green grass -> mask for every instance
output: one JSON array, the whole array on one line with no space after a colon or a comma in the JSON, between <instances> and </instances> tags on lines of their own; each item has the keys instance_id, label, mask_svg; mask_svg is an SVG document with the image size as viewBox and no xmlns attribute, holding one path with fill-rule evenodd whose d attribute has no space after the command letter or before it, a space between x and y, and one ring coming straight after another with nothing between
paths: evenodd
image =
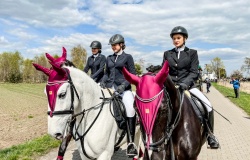
<instances>
[{"instance_id":1,"label":"green grass","mask_svg":"<svg viewBox=\"0 0 250 160\"><path fill-rule=\"evenodd\" d=\"M36 84L28 83L0 83L0 88L15 92L15 93L26 94L32 96L44 98L45 96L44 89L46 85L45 83L34 83Z\"/></svg>"},{"instance_id":2,"label":"green grass","mask_svg":"<svg viewBox=\"0 0 250 160\"><path fill-rule=\"evenodd\" d=\"M10 147L12 148L3 149L5 150L0 150L0 159L3 160L33 160L36 158L34 157L40 156L50 151L50 149L54 148L59 146L60 142L61 141L56 140L48 135L44 135L44 136L35 139L31 141L26 142L26 143L15 146Z\"/></svg>"},{"instance_id":3,"label":"green grass","mask_svg":"<svg viewBox=\"0 0 250 160\"><path fill-rule=\"evenodd\" d=\"M249 116L250 114L250 94L249 94L245 92L241 92L240 90L240 98L234 98L235 96L234 90L231 88L226 87L216 84L218 83L213 83L212 86L213 86L221 93L232 102L236 105L243 109Z\"/></svg>"}]
</instances>

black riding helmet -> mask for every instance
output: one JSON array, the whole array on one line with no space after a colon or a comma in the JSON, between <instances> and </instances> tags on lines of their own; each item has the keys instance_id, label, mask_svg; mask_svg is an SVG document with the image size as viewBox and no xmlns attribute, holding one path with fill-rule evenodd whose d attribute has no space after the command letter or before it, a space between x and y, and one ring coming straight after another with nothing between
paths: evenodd
<instances>
[{"instance_id":1,"label":"black riding helmet","mask_svg":"<svg viewBox=\"0 0 250 160\"><path fill-rule=\"evenodd\" d=\"M176 34L180 34L184 35L184 37L188 38L188 33L186 29L184 27L180 26L177 26L173 28L170 34L170 37L173 38L173 35Z\"/></svg>"},{"instance_id":2,"label":"black riding helmet","mask_svg":"<svg viewBox=\"0 0 250 160\"><path fill-rule=\"evenodd\" d=\"M102 49L102 46L100 42L98 41L93 41L90 45L91 48L95 48Z\"/></svg>"},{"instance_id":3,"label":"black riding helmet","mask_svg":"<svg viewBox=\"0 0 250 160\"><path fill-rule=\"evenodd\" d=\"M109 41L109 46L110 44L113 45L111 44L125 43L124 37L123 36L119 34L116 34L112 36Z\"/></svg>"}]
</instances>

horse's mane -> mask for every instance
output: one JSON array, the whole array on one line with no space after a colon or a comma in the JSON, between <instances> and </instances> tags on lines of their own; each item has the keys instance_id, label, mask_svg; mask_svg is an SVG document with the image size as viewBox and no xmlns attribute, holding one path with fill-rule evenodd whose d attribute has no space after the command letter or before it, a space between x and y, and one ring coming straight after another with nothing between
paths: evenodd
<instances>
[{"instance_id":1,"label":"horse's mane","mask_svg":"<svg viewBox=\"0 0 250 160\"><path fill-rule=\"evenodd\" d=\"M74 63L68 60L65 61L65 63L64 61L62 65L69 66L67 67L72 67L76 68L77 67L73 64Z\"/></svg>"},{"instance_id":2,"label":"horse's mane","mask_svg":"<svg viewBox=\"0 0 250 160\"><path fill-rule=\"evenodd\" d=\"M172 93L170 94L170 98L173 104L175 104L177 99L176 100L177 91L178 91L175 86L174 82L172 80L170 75L168 75L166 81L164 83L165 88L168 93ZM147 68L146 69L149 73L144 74L147 75L152 74L152 75L159 72L162 67L161 65L155 65L157 66L152 65Z\"/></svg>"},{"instance_id":3,"label":"horse's mane","mask_svg":"<svg viewBox=\"0 0 250 160\"><path fill-rule=\"evenodd\" d=\"M157 66L151 65L145 69L149 72L151 73L146 73L147 75L150 74L158 73L162 67L161 65L155 65ZM170 87L171 89L172 87L169 86L175 86L170 76L168 74L168 76L165 82L164 81L164 85L168 88Z\"/></svg>"}]
</instances>

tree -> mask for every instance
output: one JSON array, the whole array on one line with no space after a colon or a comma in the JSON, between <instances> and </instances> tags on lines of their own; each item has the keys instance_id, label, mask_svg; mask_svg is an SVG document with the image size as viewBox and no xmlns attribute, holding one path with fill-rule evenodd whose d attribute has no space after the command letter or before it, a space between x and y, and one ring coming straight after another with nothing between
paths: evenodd
<instances>
[{"instance_id":1,"label":"tree","mask_svg":"<svg viewBox=\"0 0 250 160\"><path fill-rule=\"evenodd\" d=\"M142 70L140 64L136 63L135 64L136 74L139 75L141 75L142 74Z\"/></svg>"},{"instance_id":2,"label":"tree","mask_svg":"<svg viewBox=\"0 0 250 160\"><path fill-rule=\"evenodd\" d=\"M212 70L215 71L216 75L218 78L219 80L221 76L220 71L220 70L225 68L223 63L219 57L214 58L211 62Z\"/></svg>"},{"instance_id":3,"label":"tree","mask_svg":"<svg viewBox=\"0 0 250 160\"><path fill-rule=\"evenodd\" d=\"M232 77L240 79L243 78L243 73L241 71L237 70L233 71L233 73L231 74L231 78Z\"/></svg>"},{"instance_id":4,"label":"tree","mask_svg":"<svg viewBox=\"0 0 250 160\"><path fill-rule=\"evenodd\" d=\"M137 64L140 65L142 72L143 72L145 60L142 58L140 58Z\"/></svg>"},{"instance_id":5,"label":"tree","mask_svg":"<svg viewBox=\"0 0 250 160\"><path fill-rule=\"evenodd\" d=\"M205 64L204 70L206 71L203 73L207 74L212 73L213 69L212 71L212 65L210 64Z\"/></svg>"},{"instance_id":6,"label":"tree","mask_svg":"<svg viewBox=\"0 0 250 160\"><path fill-rule=\"evenodd\" d=\"M71 60L74 65L79 69L83 70L84 66L85 66L87 57L87 53L85 49L80 45L77 46L73 48L72 48L71 52L71 56L72 60Z\"/></svg>"},{"instance_id":7,"label":"tree","mask_svg":"<svg viewBox=\"0 0 250 160\"><path fill-rule=\"evenodd\" d=\"M23 61L23 65L22 76L23 82L32 82L33 76L32 78L32 73L34 69L33 65L32 64L32 60L28 59L26 59Z\"/></svg>"},{"instance_id":8,"label":"tree","mask_svg":"<svg viewBox=\"0 0 250 160\"><path fill-rule=\"evenodd\" d=\"M18 51L14 52L5 52L1 54L0 59L0 79L1 81L5 81L13 83L17 83L22 81L21 71L21 67L22 65L23 59L21 55Z\"/></svg>"},{"instance_id":9,"label":"tree","mask_svg":"<svg viewBox=\"0 0 250 160\"><path fill-rule=\"evenodd\" d=\"M47 75L46 75L41 72L36 71L36 70L33 66L33 71L31 73L31 77L33 82L46 82L48 78ZM44 54L39 55L41 56L35 56L33 60L33 62L34 62L44 67L48 68L52 67L51 66L48 61Z\"/></svg>"},{"instance_id":10,"label":"tree","mask_svg":"<svg viewBox=\"0 0 250 160\"><path fill-rule=\"evenodd\" d=\"M226 78L227 76L226 70L223 68L221 68L220 71L220 78Z\"/></svg>"},{"instance_id":11,"label":"tree","mask_svg":"<svg viewBox=\"0 0 250 160\"><path fill-rule=\"evenodd\" d=\"M245 72L243 71L246 71L248 76L250 76L250 58L249 57L245 57L244 63L246 64L242 65L241 70L241 71Z\"/></svg>"}]
</instances>

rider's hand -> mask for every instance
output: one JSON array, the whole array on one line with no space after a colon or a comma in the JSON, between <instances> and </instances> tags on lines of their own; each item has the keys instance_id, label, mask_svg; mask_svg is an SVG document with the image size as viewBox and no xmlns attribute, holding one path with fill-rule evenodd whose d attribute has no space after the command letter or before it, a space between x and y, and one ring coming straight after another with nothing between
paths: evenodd
<instances>
[{"instance_id":1,"label":"rider's hand","mask_svg":"<svg viewBox=\"0 0 250 160\"><path fill-rule=\"evenodd\" d=\"M188 86L184 83L180 83L179 85L179 89L182 90L187 90L188 88Z\"/></svg>"},{"instance_id":2,"label":"rider's hand","mask_svg":"<svg viewBox=\"0 0 250 160\"><path fill-rule=\"evenodd\" d=\"M122 84L118 86L116 91L120 94L122 94L125 90L126 86L123 84Z\"/></svg>"},{"instance_id":3,"label":"rider's hand","mask_svg":"<svg viewBox=\"0 0 250 160\"><path fill-rule=\"evenodd\" d=\"M101 88L105 89L106 87L106 83L104 82L100 82L100 84Z\"/></svg>"}]
</instances>

